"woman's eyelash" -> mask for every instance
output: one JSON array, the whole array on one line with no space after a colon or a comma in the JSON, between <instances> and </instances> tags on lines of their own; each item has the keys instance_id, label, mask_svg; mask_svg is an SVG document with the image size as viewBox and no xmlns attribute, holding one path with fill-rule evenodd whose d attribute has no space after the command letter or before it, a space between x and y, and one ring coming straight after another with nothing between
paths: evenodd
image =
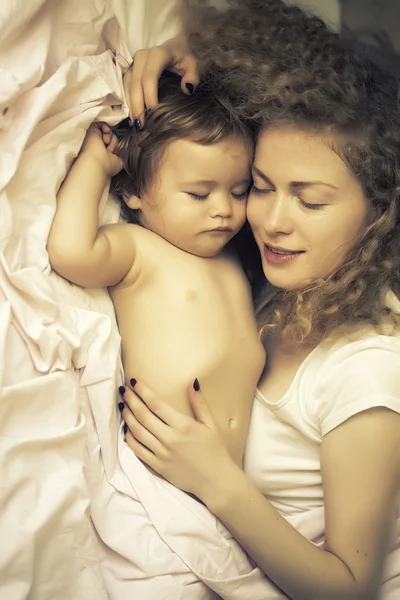
<instances>
[{"instance_id":1,"label":"woman's eyelash","mask_svg":"<svg viewBox=\"0 0 400 600\"><path fill-rule=\"evenodd\" d=\"M319 210L321 209L326 205L322 204L312 204L306 203L303 199L298 196L297 197L303 206L308 209L313 210Z\"/></svg>"},{"instance_id":2,"label":"woman's eyelash","mask_svg":"<svg viewBox=\"0 0 400 600\"><path fill-rule=\"evenodd\" d=\"M322 209L325 205L326 204L310 204L304 201L301 197L297 196L298 199L302 205L303 206L308 209L313 210L318 210ZM261 195L270 193L276 190L269 188L264 189L258 188L253 184L250 190L250 192L256 194Z\"/></svg>"},{"instance_id":3,"label":"woman's eyelash","mask_svg":"<svg viewBox=\"0 0 400 600\"><path fill-rule=\"evenodd\" d=\"M267 194L274 191L274 189L270 188L268 188L264 189L256 187L254 184L250 187L249 192L250 193L252 193L261 195L263 194Z\"/></svg>"}]
</instances>

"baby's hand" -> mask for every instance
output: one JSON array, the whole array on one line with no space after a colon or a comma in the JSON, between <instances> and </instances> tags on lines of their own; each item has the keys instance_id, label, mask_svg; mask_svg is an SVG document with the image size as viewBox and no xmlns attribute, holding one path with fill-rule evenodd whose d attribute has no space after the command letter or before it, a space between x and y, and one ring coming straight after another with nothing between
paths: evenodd
<instances>
[{"instance_id":1,"label":"baby's hand","mask_svg":"<svg viewBox=\"0 0 400 600\"><path fill-rule=\"evenodd\" d=\"M123 161L114 153L117 146L117 138L112 132L110 127L105 122L100 122L91 125L88 130L82 146L80 154L88 154L97 160L109 177L116 175L123 167Z\"/></svg>"}]
</instances>

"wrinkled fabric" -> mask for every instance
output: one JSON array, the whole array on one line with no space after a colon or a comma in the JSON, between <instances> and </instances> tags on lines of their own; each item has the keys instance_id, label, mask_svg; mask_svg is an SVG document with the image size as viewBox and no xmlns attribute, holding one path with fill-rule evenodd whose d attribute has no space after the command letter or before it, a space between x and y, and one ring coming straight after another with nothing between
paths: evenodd
<instances>
[{"instance_id":1,"label":"wrinkled fabric","mask_svg":"<svg viewBox=\"0 0 400 600\"><path fill-rule=\"evenodd\" d=\"M121 77L136 49L161 42L179 30L177 3L173 0L3 0L0 6L0 300L0 597L6 600L127 600L134 597L143 600L210 600L214 598L268 600L284 597L252 563L231 535L204 506L148 471L124 444L117 406L117 387L123 380L119 335L112 304L106 291L75 287L51 271L45 246L56 205L56 194L93 120L103 120L113 125L127 115ZM322 543L323 511L295 517L294 525L316 543ZM106 192L100 206L100 224L118 221L118 209Z\"/></svg>"}]
</instances>

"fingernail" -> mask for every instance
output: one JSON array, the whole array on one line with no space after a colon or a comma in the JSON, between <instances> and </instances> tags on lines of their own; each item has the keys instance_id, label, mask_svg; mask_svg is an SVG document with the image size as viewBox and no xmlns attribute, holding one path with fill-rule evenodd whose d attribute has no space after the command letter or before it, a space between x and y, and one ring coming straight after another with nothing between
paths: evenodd
<instances>
[{"instance_id":1,"label":"fingernail","mask_svg":"<svg viewBox=\"0 0 400 600\"><path fill-rule=\"evenodd\" d=\"M125 406L123 402L119 402L118 405L118 407L121 413L123 411L124 407Z\"/></svg>"},{"instance_id":2,"label":"fingernail","mask_svg":"<svg viewBox=\"0 0 400 600\"><path fill-rule=\"evenodd\" d=\"M194 85L192 83L188 82L187 84L186 82L186 86L187 90L191 93L189 94L193 94L194 90Z\"/></svg>"},{"instance_id":3,"label":"fingernail","mask_svg":"<svg viewBox=\"0 0 400 600\"><path fill-rule=\"evenodd\" d=\"M135 127L137 131L139 131L143 128L142 127L141 123L139 119L135 119L134 124Z\"/></svg>"},{"instance_id":4,"label":"fingernail","mask_svg":"<svg viewBox=\"0 0 400 600\"><path fill-rule=\"evenodd\" d=\"M132 120L129 118L128 120L128 124L130 128L133 127L134 124Z\"/></svg>"},{"instance_id":5,"label":"fingernail","mask_svg":"<svg viewBox=\"0 0 400 600\"><path fill-rule=\"evenodd\" d=\"M120 385L122 386L119 386L119 391L120 395L124 396L122 395L124 395L126 390L124 386Z\"/></svg>"},{"instance_id":6,"label":"fingernail","mask_svg":"<svg viewBox=\"0 0 400 600\"><path fill-rule=\"evenodd\" d=\"M125 436L127 432L128 431L128 427L126 423L124 423L123 429Z\"/></svg>"},{"instance_id":7,"label":"fingernail","mask_svg":"<svg viewBox=\"0 0 400 600\"><path fill-rule=\"evenodd\" d=\"M130 380L130 384L132 388L134 388L137 382L138 381L134 378L131 378Z\"/></svg>"},{"instance_id":8,"label":"fingernail","mask_svg":"<svg viewBox=\"0 0 400 600\"><path fill-rule=\"evenodd\" d=\"M200 390L200 384L197 378L196 378L193 383L193 387L196 392Z\"/></svg>"}]
</instances>

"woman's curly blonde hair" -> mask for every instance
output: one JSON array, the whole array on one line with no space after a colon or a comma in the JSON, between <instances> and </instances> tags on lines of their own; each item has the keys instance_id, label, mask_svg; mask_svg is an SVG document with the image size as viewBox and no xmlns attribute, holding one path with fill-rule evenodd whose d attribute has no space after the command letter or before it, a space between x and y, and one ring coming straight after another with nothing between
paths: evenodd
<instances>
[{"instance_id":1,"label":"woman's curly blonde hair","mask_svg":"<svg viewBox=\"0 0 400 600\"><path fill-rule=\"evenodd\" d=\"M280 290L262 315L262 323L266 328L278 324L283 328L283 339L314 344L343 326L366 322L379 326L390 311L383 306L382 297L384 291L389 289L400 295L400 143L399 78L368 57L361 47L347 47L323 21L295 6L290 6L279 0L227 0L225 10L208 8L208 2L188 0L190 16L187 25L191 50L199 61L203 78L226 94L239 118L254 123L259 131L271 125L290 124L305 130L334 134L340 145L336 150L360 183L370 204L373 218L354 244L344 263L321 279L295 291ZM255 284L265 279L259 268ZM397 316L391 312L392 324L397 322Z\"/></svg>"}]
</instances>

